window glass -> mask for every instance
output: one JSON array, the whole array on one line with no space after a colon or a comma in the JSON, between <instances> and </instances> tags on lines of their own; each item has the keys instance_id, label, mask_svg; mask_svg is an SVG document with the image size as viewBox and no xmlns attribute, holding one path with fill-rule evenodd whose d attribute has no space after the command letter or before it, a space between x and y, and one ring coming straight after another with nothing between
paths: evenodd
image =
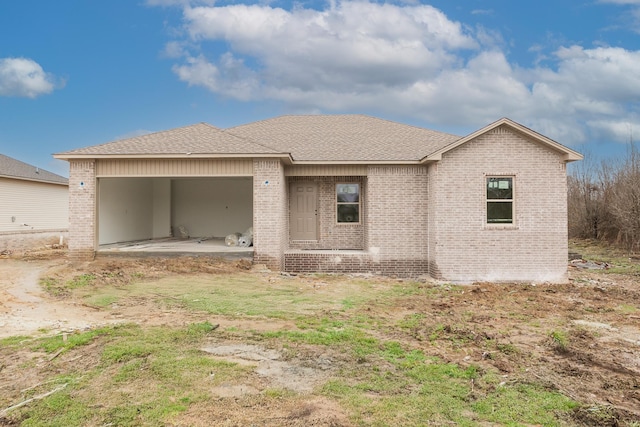
<instances>
[{"instance_id":1,"label":"window glass","mask_svg":"<svg viewBox=\"0 0 640 427\"><path fill-rule=\"evenodd\" d=\"M338 202L359 202L359 184L337 184L337 198Z\"/></svg>"},{"instance_id":2,"label":"window glass","mask_svg":"<svg viewBox=\"0 0 640 427\"><path fill-rule=\"evenodd\" d=\"M508 224L513 222L513 206L512 202L487 202L487 223L506 223Z\"/></svg>"},{"instance_id":3,"label":"window glass","mask_svg":"<svg viewBox=\"0 0 640 427\"><path fill-rule=\"evenodd\" d=\"M513 197L512 178L508 177L508 178L501 177L499 178L487 178L487 199L512 199Z\"/></svg>"},{"instance_id":4,"label":"window glass","mask_svg":"<svg viewBox=\"0 0 640 427\"><path fill-rule=\"evenodd\" d=\"M500 224L513 224L513 177L489 177L487 181L487 223Z\"/></svg>"},{"instance_id":5,"label":"window glass","mask_svg":"<svg viewBox=\"0 0 640 427\"><path fill-rule=\"evenodd\" d=\"M337 214L338 222L341 223L359 222L359 206L355 204L339 204L337 208Z\"/></svg>"},{"instance_id":6,"label":"window glass","mask_svg":"<svg viewBox=\"0 0 640 427\"><path fill-rule=\"evenodd\" d=\"M360 190L359 192L360 184L349 183L349 184L336 184L337 220L338 223L359 223L359 196Z\"/></svg>"}]
</instances>

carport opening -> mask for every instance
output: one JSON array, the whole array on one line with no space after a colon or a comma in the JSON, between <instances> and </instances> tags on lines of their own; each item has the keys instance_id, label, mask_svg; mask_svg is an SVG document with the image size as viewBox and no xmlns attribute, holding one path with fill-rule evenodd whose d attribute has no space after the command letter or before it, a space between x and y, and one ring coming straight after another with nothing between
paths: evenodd
<instances>
[{"instance_id":1,"label":"carport opening","mask_svg":"<svg viewBox=\"0 0 640 427\"><path fill-rule=\"evenodd\" d=\"M253 188L252 177L217 177L213 178L99 178L98 183L98 240L99 250L130 247L142 243L148 245L154 242L158 242L165 246L172 241L177 242L176 251L187 242L202 244L206 242L202 247L224 246L225 237L233 233L243 233L252 226L253 216Z\"/></svg>"}]
</instances>

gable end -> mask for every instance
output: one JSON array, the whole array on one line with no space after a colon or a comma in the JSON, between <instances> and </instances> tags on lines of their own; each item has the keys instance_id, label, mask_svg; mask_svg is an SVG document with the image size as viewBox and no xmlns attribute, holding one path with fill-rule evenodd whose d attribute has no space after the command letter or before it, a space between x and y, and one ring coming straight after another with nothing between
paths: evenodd
<instances>
[{"instance_id":1,"label":"gable end","mask_svg":"<svg viewBox=\"0 0 640 427\"><path fill-rule=\"evenodd\" d=\"M427 156L422 159L422 163L442 160L442 155L484 134L505 134L511 132L519 134L529 140L538 143L546 148L560 153L563 157L563 162L568 162L582 160L583 156L579 153L518 123L507 118L503 118L477 131L470 134Z\"/></svg>"}]
</instances>

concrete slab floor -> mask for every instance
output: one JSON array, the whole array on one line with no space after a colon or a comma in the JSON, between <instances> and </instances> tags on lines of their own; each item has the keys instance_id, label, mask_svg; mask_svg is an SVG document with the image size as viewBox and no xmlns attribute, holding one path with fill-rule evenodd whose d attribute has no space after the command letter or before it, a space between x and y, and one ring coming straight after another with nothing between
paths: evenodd
<instances>
[{"instance_id":1,"label":"concrete slab floor","mask_svg":"<svg viewBox=\"0 0 640 427\"><path fill-rule=\"evenodd\" d=\"M253 247L226 246L224 238L191 238L187 239L171 238L160 239L146 240L100 245L98 249L98 255L107 255L126 254L134 256L143 254L148 255L168 255L172 254L181 255L187 254L212 255L218 255L224 257L240 257L253 258Z\"/></svg>"}]
</instances>

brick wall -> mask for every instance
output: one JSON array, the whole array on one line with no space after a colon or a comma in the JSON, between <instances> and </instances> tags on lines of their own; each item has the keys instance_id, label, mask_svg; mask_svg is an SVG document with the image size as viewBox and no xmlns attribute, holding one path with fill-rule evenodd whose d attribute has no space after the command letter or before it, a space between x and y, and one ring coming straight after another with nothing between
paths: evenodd
<instances>
[{"instance_id":1,"label":"brick wall","mask_svg":"<svg viewBox=\"0 0 640 427\"><path fill-rule=\"evenodd\" d=\"M428 231L427 227L428 187L427 166L369 166L368 170L366 207L367 217L366 237L367 247L372 259L372 269L386 274L398 274L410 276L428 273Z\"/></svg>"},{"instance_id":2,"label":"brick wall","mask_svg":"<svg viewBox=\"0 0 640 427\"><path fill-rule=\"evenodd\" d=\"M283 253L287 245L288 237L288 208L287 185L283 167L279 159L255 159L254 164L253 193L253 209L254 213L253 228L254 262L267 265L271 270L282 270L284 265Z\"/></svg>"},{"instance_id":3,"label":"brick wall","mask_svg":"<svg viewBox=\"0 0 640 427\"><path fill-rule=\"evenodd\" d=\"M70 160L69 190L69 258L73 260L83 260L92 259L95 255L96 211L96 187L95 164L94 160Z\"/></svg>"},{"instance_id":4,"label":"brick wall","mask_svg":"<svg viewBox=\"0 0 640 427\"><path fill-rule=\"evenodd\" d=\"M429 229L436 233L431 235L431 274L437 278L455 281L535 281L564 282L567 276L567 239L566 168L561 155L504 127L500 127L443 155L443 159L430 169L430 178L436 193L430 208ZM514 175L515 223L511 226L496 227L486 224L486 179L488 175Z\"/></svg>"},{"instance_id":5,"label":"brick wall","mask_svg":"<svg viewBox=\"0 0 640 427\"><path fill-rule=\"evenodd\" d=\"M313 178L320 183L320 206L325 211L320 222L327 224L335 224L335 191L334 187L336 182L361 182L363 189L361 212L362 224L353 229L340 229L341 225L325 225L321 234L326 241L316 247L304 246L300 249L350 249L342 239L351 238L362 246L363 253L306 251L292 250L285 254L285 270L293 272L372 273L404 277L414 277L427 274L429 268L428 257L427 213L428 183L427 166L393 166L368 166L368 177ZM291 243L290 248L298 248L299 244Z\"/></svg>"},{"instance_id":6,"label":"brick wall","mask_svg":"<svg viewBox=\"0 0 640 427\"><path fill-rule=\"evenodd\" d=\"M314 242L310 241L289 241L289 248L308 249L364 249L364 225L366 221L366 212L364 208L364 202L366 195L365 177L349 176L339 177L290 177L288 182L311 181L316 182L318 186L318 240ZM336 183L359 183L361 191L361 197L360 224L338 224L336 217Z\"/></svg>"},{"instance_id":7,"label":"brick wall","mask_svg":"<svg viewBox=\"0 0 640 427\"><path fill-rule=\"evenodd\" d=\"M440 278L441 274L438 268L436 260L436 241L438 220L439 204L438 206L439 199L436 195L438 189L436 184L439 182L438 175L438 169L439 163L435 162L427 166L428 179L427 188L427 193L430 197L426 208L427 216L427 227L426 246L428 265L428 273L431 277Z\"/></svg>"}]
</instances>

